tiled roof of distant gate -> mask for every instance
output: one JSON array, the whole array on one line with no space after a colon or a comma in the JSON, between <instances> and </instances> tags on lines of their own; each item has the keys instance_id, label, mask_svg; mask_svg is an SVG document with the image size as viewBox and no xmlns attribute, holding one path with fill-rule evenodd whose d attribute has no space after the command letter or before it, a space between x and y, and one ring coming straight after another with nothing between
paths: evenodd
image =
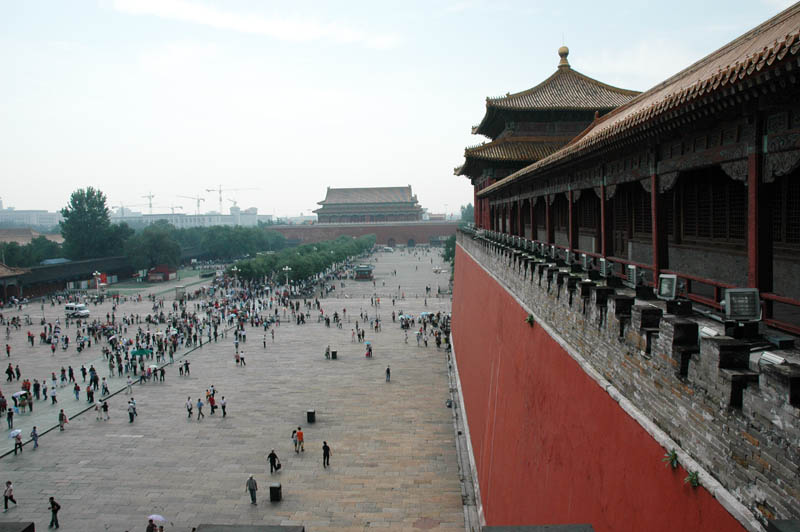
<instances>
[{"instance_id":1,"label":"tiled roof of distant gate","mask_svg":"<svg viewBox=\"0 0 800 532\"><path fill-rule=\"evenodd\" d=\"M561 150L516 172L481 191L478 195L486 195L508 184L564 159L580 156L594 148L608 143L637 127L644 127L651 121L678 107L716 91L733 88L777 61L782 61L787 55L796 56L800 50L800 2L784 11L635 98L625 105L596 120L590 127Z\"/></svg>"},{"instance_id":2,"label":"tiled roof of distant gate","mask_svg":"<svg viewBox=\"0 0 800 532\"><path fill-rule=\"evenodd\" d=\"M536 161L553 153L568 142L571 138L547 137L506 137L491 142L465 149L464 156L480 159L493 160L524 161Z\"/></svg>"},{"instance_id":3,"label":"tiled roof of distant gate","mask_svg":"<svg viewBox=\"0 0 800 532\"><path fill-rule=\"evenodd\" d=\"M12 277L27 273L31 270L23 268L10 267L0 262L0 278Z\"/></svg>"},{"instance_id":4,"label":"tiled roof of distant gate","mask_svg":"<svg viewBox=\"0 0 800 532\"><path fill-rule=\"evenodd\" d=\"M615 108L628 102L641 92L614 87L591 78L572 69L566 59L569 51L565 46L558 51L562 59L556 72L537 86L524 91L496 98L487 98L487 107L493 106L503 109L518 110L563 109L598 110Z\"/></svg>"},{"instance_id":5,"label":"tiled roof of distant gate","mask_svg":"<svg viewBox=\"0 0 800 532\"><path fill-rule=\"evenodd\" d=\"M328 188L326 198L317 204L324 205L356 203L386 203L409 202L417 202L416 198L412 193L410 185L405 187L383 187L361 188Z\"/></svg>"}]
</instances>

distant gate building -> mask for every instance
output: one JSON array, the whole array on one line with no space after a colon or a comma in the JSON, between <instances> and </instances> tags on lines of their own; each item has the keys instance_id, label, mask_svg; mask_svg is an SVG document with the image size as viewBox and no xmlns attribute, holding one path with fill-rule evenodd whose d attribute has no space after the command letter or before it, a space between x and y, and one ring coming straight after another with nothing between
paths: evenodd
<instances>
[{"instance_id":1,"label":"distant gate building","mask_svg":"<svg viewBox=\"0 0 800 532\"><path fill-rule=\"evenodd\" d=\"M317 203L322 206L314 211L318 217L318 223L357 223L415 221L422 220L422 208L413 194L410 185L405 187L342 188L328 188L325 200Z\"/></svg>"}]
</instances>

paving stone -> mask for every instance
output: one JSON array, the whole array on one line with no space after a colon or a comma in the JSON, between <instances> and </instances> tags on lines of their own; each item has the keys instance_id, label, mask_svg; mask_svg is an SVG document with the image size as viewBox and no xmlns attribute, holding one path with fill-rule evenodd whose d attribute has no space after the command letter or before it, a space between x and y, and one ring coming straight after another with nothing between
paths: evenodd
<instances>
[{"instance_id":1,"label":"paving stone","mask_svg":"<svg viewBox=\"0 0 800 532\"><path fill-rule=\"evenodd\" d=\"M424 299L424 287L447 284L447 274L432 274L433 266L442 264L437 254L416 257L397 252L380 255L375 269L376 283L349 281L321 302L327 313L347 308L348 319L341 330L318 323L314 311L305 327L283 322L263 350L261 329L249 329L244 349L248 366L236 367L231 336L188 353L192 376L180 378L176 367L168 367L166 382L133 386L139 417L129 425L125 408L128 396L123 392L109 399L111 421L96 421L93 410L77 415L86 403L74 400L68 388L59 388L59 405L38 401L32 415L16 417L25 436L35 421L41 433L55 425L59 406L67 408L70 421L65 432L52 431L40 437L40 448L35 451L27 443L22 455L0 458L3 477L13 480L20 509L0 519L31 519L42 529L49 520L46 501L52 495L63 504L60 516L63 530L122 530L143 527L149 513L161 513L172 523L167 530L187 531L203 522L242 524L301 524L308 530L362 530L367 527L413 530L412 523L421 518L443 520L442 529L463 520L457 459L450 410L443 405L449 396L446 354L429 341L429 348L417 347L413 332L406 345L398 325L391 322L392 310L413 313L451 309L449 299ZM24 377L46 379L51 372L72 364L80 383L79 365L93 363L102 375L106 368L98 344L78 355L73 347L52 357L46 345L25 346L26 328L12 333L12 364L20 364ZM204 420L187 419L184 404L188 395L195 401L212 383L228 401L228 417L207 414ZM373 343L375 358L364 359L364 345L351 342L351 332L360 310L382 317L383 332L367 331L366 339ZM297 454L291 450L290 433L301 425L306 435L306 452ZM258 506L251 506L243 484L251 472L259 482ZM121 303L116 316L149 313L149 303ZM284 467L278 474L269 475L266 454L274 447ZM326 439L334 450L329 470L321 468L321 444ZM284 501L269 503L268 485L281 481ZM339 361L324 360L323 351L327 344L338 351ZM124 378L110 378L112 391L124 389ZM381 298L381 308L370 307L369 296L377 292ZM316 409L316 424L307 424L305 415L307 409ZM407 299L391 304L399 283ZM108 304L91 308L93 315L106 315ZM392 367L392 383L383 382L387 363ZM145 289L170 293L170 284ZM39 307L32 305L26 312L36 319ZM0 387L7 396L12 389L0 380ZM61 310L45 306L46 317ZM65 330L73 338L75 327ZM29 327L37 335L41 327Z\"/></svg>"}]
</instances>

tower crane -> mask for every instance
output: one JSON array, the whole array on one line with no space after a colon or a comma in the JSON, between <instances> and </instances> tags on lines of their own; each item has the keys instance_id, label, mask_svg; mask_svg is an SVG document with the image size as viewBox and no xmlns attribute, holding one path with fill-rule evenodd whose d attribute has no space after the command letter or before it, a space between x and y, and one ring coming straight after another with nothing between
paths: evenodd
<instances>
[{"instance_id":1,"label":"tower crane","mask_svg":"<svg viewBox=\"0 0 800 532\"><path fill-rule=\"evenodd\" d=\"M218 188L214 188L206 189L206 192L217 192L219 200L219 211L222 215L223 207L223 192L245 191L250 190L260 190L257 188L239 188L223 189L221 183Z\"/></svg>"},{"instance_id":2,"label":"tower crane","mask_svg":"<svg viewBox=\"0 0 800 532\"><path fill-rule=\"evenodd\" d=\"M194 197L190 196L180 196L180 195L176 197L178 197L182 198L189 199L196 201L196 215L199 215L200 203L201 201L204 202L205 198L198 196Z\"/></svg>"},{"instance_id":3,"label":"tower crane","mask_svg":"<svg viewBox=\"0 0 800 532\"><path fill-rule=\"evenodd\" d=\"M153 192L149 192L148 195L144 195L141 197L149 200L149 214L152 214L153 205L152 203L152 199L156 196L151 193Z\"/></svg>"}]
</instances>

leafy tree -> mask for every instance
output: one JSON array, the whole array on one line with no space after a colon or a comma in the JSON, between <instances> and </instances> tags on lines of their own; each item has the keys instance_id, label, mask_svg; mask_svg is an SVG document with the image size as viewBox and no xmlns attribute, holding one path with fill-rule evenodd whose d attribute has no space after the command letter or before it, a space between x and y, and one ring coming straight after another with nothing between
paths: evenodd
<instances>
[{"instance_id":1,"label":"leafy tree","mask_svg":"<svg viewBox=\"0 0 800 532\"><path fill-rule=\"evenodd\" d=\"M68 205L60 211L64 219L60 224L61 232L65 240L63 248L66 256L76 260L120 254L125 238L131 234L130 229L122 226L114 226L110 223L109 210L106 204L106 197L101 191L88 186L86 189L79 189L72 193Z\"/></svg>"},{"instance_id":2,"label":"leafy tree","mask_svg":"<svg viewBox=\"0 0 800 532\"><path fill-rule=\"evenodd\" d=\"M461 220L465 222L474 223L474 206L470 203L464 206L461 206Z\"/></svg>"},{"instance_id":3,"label":"leafy tree","mask_svg":"<svg viewBox=\"0 0 800 532\"><path fill-rule=\"evenodd\" d=\"M180 262L181 254L181 246L173 236L174 228L165 222L153 224L147 227L139 234L128 239L125 245L125 253L132 265L137 269L145 269L161 264L166 264L172 267L177 267Z\"/></svg>"},{"instance_id":4,"label":"leafy tree","mask_svg":"<svg viewBox=\"0 0 800 532\"><path fill-rule=\"evenodd\" d=\"M455 252L456 236L452 234L445 242L443 253L443 259L448 262L453 263L455 258Z\"/></svg>"},{"instance_id":5,"label":"leafy tree","mask_svg":"<svg viewBox=\"0 0 800 532\"><path fill-rule=\"evenodd\" d=\"M61 248L59 244L49 240L45 237L41 235L32 240L28 245L21 245L16 242L0 243L0 261L9 266L16 267L27 267L37 265L45 259L54 258L61 256Z\"/></svg>"}]
</instances>

